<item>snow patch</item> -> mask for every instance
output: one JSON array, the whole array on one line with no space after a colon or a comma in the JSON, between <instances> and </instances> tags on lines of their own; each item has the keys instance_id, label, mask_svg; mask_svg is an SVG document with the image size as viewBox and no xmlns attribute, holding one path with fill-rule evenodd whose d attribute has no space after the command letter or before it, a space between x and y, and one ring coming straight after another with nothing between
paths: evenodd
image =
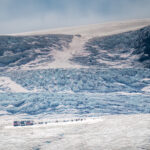
<instances>
[{"instance_id":1,"label":"snow patch","mask_svg":"<svg viewBox=\"0 0 150 150\"><path fill-rule=\"evenodd\" d=\"M0 77L0 93L3 92L12 92L17 93L22 92L20 93L25 93L30 92L28 90L24 88L20 85L13 81L8 77Z\"/></svg>"},{"instance_id":2,"label":"snow patch","mask_svg":"<svg viewBox=\"0 0 150 150\"><path fill-rule=\"evenodd\" d=\"M150 78L145 78L141 81L150 81Z\"/></svg>"},{"instance_id":3,"label":"snow patch","mask_svg":"<svg viewBox=\"0 0 150 150\"><path fill-rule=\"evenodd\" d=\"M146 92L150 92L150 85L147 86L142 89L142 91Z\"/></svg>"}]
</instances>

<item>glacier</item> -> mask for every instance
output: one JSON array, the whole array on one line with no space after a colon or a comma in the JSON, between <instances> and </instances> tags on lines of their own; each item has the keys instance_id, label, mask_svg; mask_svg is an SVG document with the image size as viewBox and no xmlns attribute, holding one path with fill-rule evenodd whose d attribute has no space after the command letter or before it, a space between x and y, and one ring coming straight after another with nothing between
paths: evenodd
<instances>
[{"instance_id":1,"label":"glacier","mask_svg":"<svg viewBox=\"0 0 150 150\"><path fill-rule=\"evenodd\" d=\"M112 114L145 113L149 113L150 107L149 99L150 91L144 90L150 83L150 69L132 69L130 68L128 69L66 69L35 70L21 71L13 71L5 73L1 73L2 76L9 77L13 81L24 89L26 89L26 91L15 92L11 91L6 92L2 92L0 98L0 104L1 110L6 111L12 114L24 113L31 114L35 115L41 113L73 113L84 114L89 113ZM5 87L0 87L0 89L6 91L6 90L2 89Z\"/></svg>"},{"instance_id":2,"label":"glacier","mask_svg":"<svg viewBox=\"0 0 150 150\"><path fill-rule=\"evenodd\" d=\"M100 150L98 149L119 150L125 149L132 150L140 150L144 149L149 150L150 146L150 131L149 127L150 123L150 33L150 19L139 20L101 24L77 27L68 28L8 35L0 35L0 149L30 149L34 150L47 149L83 149L91 149ZM53 119L55 123L47 125L28 127L12 127L13 120L31 120ZM85 118L88 120L81 122L56 123L55 120L64 119L67 118Z\"/></svg>"}]
</instances>

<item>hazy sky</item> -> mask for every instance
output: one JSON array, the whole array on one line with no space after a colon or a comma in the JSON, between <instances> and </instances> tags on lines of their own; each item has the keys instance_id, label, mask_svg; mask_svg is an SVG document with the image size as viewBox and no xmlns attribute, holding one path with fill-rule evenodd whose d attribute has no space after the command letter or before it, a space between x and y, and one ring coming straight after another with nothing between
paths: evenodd
<instances>
[{"instance_id":1,"label":"hazy sky","mask_svg":"<svg viewBox=\"0 0 150 150\"><path fill-rule=\"evenodd\" d=\"M55 28L60 27L71 26L75 26L89 24L100 23L108 21L123 20L131 19L146 18L150 18L150 0L0 0L0 34L14 33L18 32L22 32L36 30Z\"/></svg>"}]
</instances>

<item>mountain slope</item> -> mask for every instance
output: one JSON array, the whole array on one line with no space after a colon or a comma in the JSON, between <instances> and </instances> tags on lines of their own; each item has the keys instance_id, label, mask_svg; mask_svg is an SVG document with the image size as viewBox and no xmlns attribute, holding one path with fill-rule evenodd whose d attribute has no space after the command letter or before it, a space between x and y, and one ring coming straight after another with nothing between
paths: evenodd
<instances>
[{"instance_id":1,"label":"mountain slope","mask_svg":"<svg viewBox=\"0 0 150 150\"><path fill-rule=\"evenodd\" d=\"M149 68L149 61L150 57L149 55L150 27L147 26L150 25L150 20L149 19L145 20L139 20L127 22L110 23L97 25L92 25L74 28L62 29L32 33L27 33L15 35L0 36L0 70L5 69L13 69L11 68L27 70L38 69L61 68L77 68L98 67L106 68L110 67L117 68L144 67Z\"/></svg>"},{"instance_id":2,"label":"mountain slope","mask_svg":"<svg viewBox=\"0 0 150 150\"><path fill-rule=\"evenodd\" d=\"M75 115L108 114L122 114L145 113L149 113L150 107L149 98L150 90L150 48L150 19L145 20L140 20L125 22L111 23L99 25L93 25L76 28L62 29L51 31L0 36L0 93L0 109L4 112L12 114L24 114L34 115L46 113L47 114L66 114L70 113Z\"/></svg>"},{"instance_id":3,"label":"mountain slope","mask_svg":"<svg viewBox=\"0 0 150 150\"><path fill-rule=\"evenodd\" d=\"M89 39L89 41L85 43L84 50L90 53L86 56L79 55L75 55L72 59L74 62L79 63L83 65L92 66L103 68L113 67L114 68L129 68L133 67L140 68L150 68L150 26L148 26L141 29L135 31L131 31L104 37L95 37L91 39Z\"/></svg>"}]
</instances>

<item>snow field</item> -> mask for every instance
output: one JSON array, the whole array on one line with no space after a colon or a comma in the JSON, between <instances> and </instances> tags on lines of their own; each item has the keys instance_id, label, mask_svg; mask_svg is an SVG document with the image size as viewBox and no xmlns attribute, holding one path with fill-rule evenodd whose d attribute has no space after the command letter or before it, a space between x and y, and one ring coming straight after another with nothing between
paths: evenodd
<instances>
[{"instance_id":1,"label":"snow field","mask_svg":"<svg viewBox=\"0 0 150 150\"><path fill-rule=\"evenodd\" d=\"M103 116L98 119L93 120L88 118L86 121L74 123L62 123L52 124L40 126L36 126L12 128L1 128L0 133L0 150L8 149L15 150L19 149L26 150L30 149L33 150L39 149L42 150L67 150L71 149L76 150L80 149L83 150L98 150L102 149L107 150L120 150L124 149L133 150L140 150L144 149L149 150L150 146L150 127L149 129L150 123L150 114L141 115L143 114L136 115L125 115Z\"/></svg>"}]
</instances>

